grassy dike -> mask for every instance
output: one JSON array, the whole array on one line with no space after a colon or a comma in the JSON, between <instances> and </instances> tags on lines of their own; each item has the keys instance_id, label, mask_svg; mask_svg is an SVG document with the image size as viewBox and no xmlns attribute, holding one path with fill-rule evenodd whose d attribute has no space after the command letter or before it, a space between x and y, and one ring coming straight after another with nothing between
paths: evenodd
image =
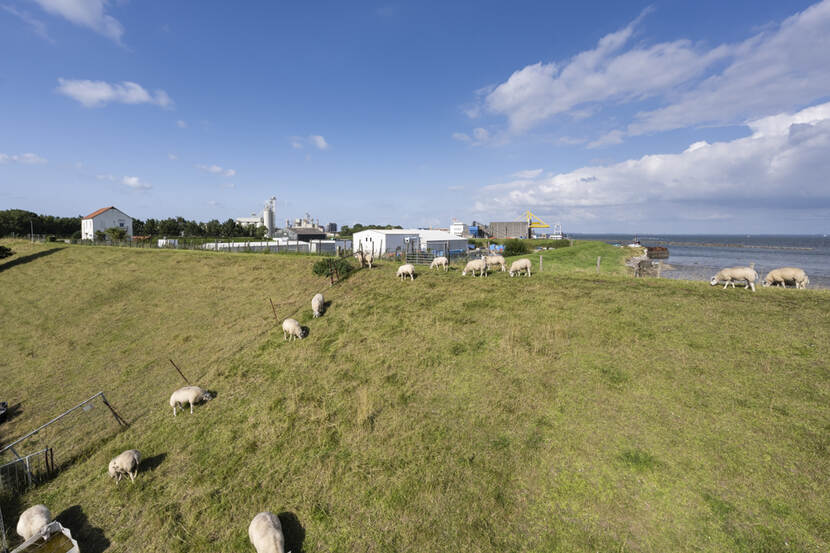
<instances>
[{"instance_id":1,"label":"grassy dike","mask_svg":"<svg viewBox=\"0 0 830 553\"><path fill-rule=\"evenodd\" d=\"M530 278L510 278L502 272L478 279L420 268L415 282L400 283L391 262L358 273L333 289L311 273L312 257L79 247L59 247L4 241L19 253L0 262L0 378L4 400L22 405L20 414L0 427L3 443L102 389L132 426L121 432L99 407L26 445L25 452L48 443L65 467L57 477L18 500L4 498L7 527L12 527L18 510L42 501L56 513L73 511L83 551L250 551L246 527L256 512L266 509L282 514L293 552L384 551L827 551L830 546L830 368L830 291L760 289L756 294L690 282L628 278L619 249L595 242L543 253L545 271ZM192 380L219 393L217 399L174 418L166 400L182 382L167 359L172 357ZM115 485L105 474L109 459L126 448L137 448L150 460L134 485ZM266 298L276 302L280 318L293 314L311 333L301 342L285 343ZM311 319L310 296L323 289L331 305L322 319ZM596 255L603 257L602 274L595 274ZM539 254L529 254L536 271Z\"/></svg>"}]
</instances>

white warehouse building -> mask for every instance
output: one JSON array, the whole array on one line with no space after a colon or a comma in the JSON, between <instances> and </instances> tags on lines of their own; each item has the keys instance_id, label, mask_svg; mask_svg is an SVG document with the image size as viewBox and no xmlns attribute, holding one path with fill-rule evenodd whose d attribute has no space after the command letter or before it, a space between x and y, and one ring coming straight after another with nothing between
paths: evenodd
<instances>
[{"instance_id":1,"label":"white warehouse building","mask_svg":"<svg viewBox=\"0 0 830 553\"><path fill-rule=\"evenodd\" d=\"M109 206L98 210L84 217L81 222L81 237L85 240L95 240L95 231L105 231L110 228L120 228L125 229L127 237L131 237L133 233L132 218L113 206Z\"/></svg>"},{"instance_id":2,"label":"white warehouse building","mask_svg":"<svg viewBox=\"0 0 830 553\"><path fill-rule=\"evenodd\" d=\"M416 229L372 229L358 232L353 235L353 251L359 251L372 252L375 256L393 253L397 251L405 252L407 248L425 251L440 252L446 255L446 249L448 245L450 252L462 252L467 250L467 240L443 231Z\"/></svg>"},{"instance_id":3,"label":"white warehouse building","mask_svg":"<svg viewBox=\"0 0 830 553\"><path fill-rule=\"evenodd\" d=\"M395 253L398 249L401 251L406 251L408 244L410 248L414 247L420 249L420 242L417 230L405 229L371 229L354 233L352 238L353 244L353 251L359 251L370 252L377 256L389 253Z\"/></svg>"}]
</instances>

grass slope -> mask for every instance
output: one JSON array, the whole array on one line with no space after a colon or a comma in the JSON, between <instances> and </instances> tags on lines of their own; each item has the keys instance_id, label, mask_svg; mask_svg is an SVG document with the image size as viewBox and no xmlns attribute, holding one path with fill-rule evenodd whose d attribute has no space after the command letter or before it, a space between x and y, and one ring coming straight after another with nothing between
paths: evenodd
<instances>
[{"instance_id":1,"label":"grass slope","mask_svg":"<svg viewBox=\"0 0 830 553\"><path fill-rule=\"evenodd\" d=\"M102 388L132 426L120 433L101 408L77 417L74 425L37 439L56 447L56 459L74 459L56 478L15 502L6 500L3 513L43 501L56 513L74 509L84 551L252 551L245 532L252 515L263 509L281 512L293 551L826 551L830 545L827 483L830 478L830 292L808 290L720 290L701 283L627 278L611 246L589 243L545 253L545 271L530 278L510 278L501 273L477 279L420 268L415 282L396 281L393 262L360 272L325 294L332 306L322 318L312 321L308 301L326 282L310 275L313 258L69 247L42 256L43 247L16 242L17 255L0 264L2 354L0 372L8 402L22 402L22 413L0 428L4 442ZM182 383L166 359L172 356L192 379L219 392L217 399L173 419L167 402L170 392ZM134 485L115 486L106 476L107 461L121 450L136 447L151 459ZM311 331L304 341L286 344L270 313L267 296L277 301L281 319L301 306L296 318ZM595 275L596 255L603 255L603 274Z\"/></svg>"}]
</instances>

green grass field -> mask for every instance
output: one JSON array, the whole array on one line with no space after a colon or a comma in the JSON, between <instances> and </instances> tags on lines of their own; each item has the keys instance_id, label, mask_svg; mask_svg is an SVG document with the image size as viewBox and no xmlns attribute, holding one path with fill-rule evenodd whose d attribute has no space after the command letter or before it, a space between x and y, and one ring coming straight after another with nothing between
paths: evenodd
<instances>
[{"instance_id":1,"label":"green grass field","mask_svg":"<svg viewBox=\"0 0 830 553\"><path fill-rule=\"evenodd\" d=\"M20 448L23 453L50 444L62 469L55 478L17 499L5 496L2 506L10 536L20 510L41 501L68 523L84 551L251 552L246 526L259 510L281 513L291 549L296 552L463 551L587 552L591 551L826 552L830 547L830 291L719 289L705 283L630 278L617 248L593 242L544 253L544 271L524 279L497 273L477 279L420 268L414 283L397 281L392 261L358 273L333 288L310 272L315 257L58 246L2 241L18 253L0 262L1 399L20 406L18 415L0 426L0 439L4 444L102 389L131 427L121 431L102 405L57 424ZM219 393L216 399L173 418L169 394L183 383L167 359L172 358L192 381ZM138 448L147 459L135 484L115 484L106 474L108 460L127 448ZM270 296L281 318L293 316L310 329L305 340L287 343L271 312ZM310 297L321 289L331 303L323 318L311 319ZM602 255L602 273L596 275L596 256ZM536 272L540 254L530 254Z\"/></svg>"}]
</instances>

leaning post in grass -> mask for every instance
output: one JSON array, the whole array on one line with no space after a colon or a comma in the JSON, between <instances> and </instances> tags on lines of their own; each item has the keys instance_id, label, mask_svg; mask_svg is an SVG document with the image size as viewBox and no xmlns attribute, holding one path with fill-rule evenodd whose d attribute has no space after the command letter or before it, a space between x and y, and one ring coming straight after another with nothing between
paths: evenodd
<instances>
[{"instance_id":1,"label":"leaning post in grass","mask_svg":"<svg viewBox=\"0 0 830 553\"><path fill-rule=\"evenodd\" d=\"M542 272L543 266L543 258L541 254L540 255L539 272Z\"/></svg>"},{"instance_id":2,"label":"leaning post in grass","mask_svg":"<svg viewBox=\"0 0 830 553\"><path fill-rule=\"evenodd\" d=\"M600 273L600 270L601 256L598 256L597 259L596 265L596 269L597 273Z\"/></svg>"},{"instance_id":3,"label":"leaning post in grass","mask_svg":"<svg viewBox=\"0 0 830 553\"><path fill-rule=\"evenodd\" d=\"M279 319L277 316L277 314L273 302L270 297L268 298L271 305L272 309L275 319L276 322L279 323Z\"/></svg>"},{"instance_id":4,"label":"leaning post in grass","mask_svg":"<svg viewBox=\"0 0 830 553\"><path fill-rule=\"evenodd\" d=\"M169 359L170 362L177 371L182 377L189 386L190 384L190 383L188 379L184 376L182 372L179 368L173 361L172 359Z\"/></svg>"}]
</instances>

